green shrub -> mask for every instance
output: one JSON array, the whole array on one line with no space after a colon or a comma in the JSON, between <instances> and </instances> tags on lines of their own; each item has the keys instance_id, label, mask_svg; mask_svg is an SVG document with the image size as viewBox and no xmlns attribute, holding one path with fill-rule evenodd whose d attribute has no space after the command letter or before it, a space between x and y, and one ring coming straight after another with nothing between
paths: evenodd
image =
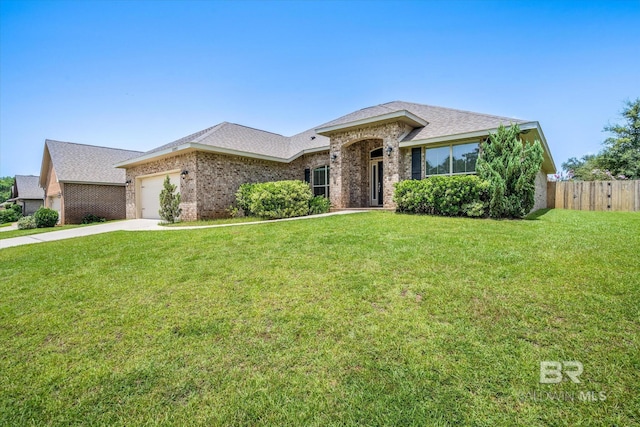
<instances>
[{"instance_id":1,"label":"green shrub","mask_svg":"<svg viewBox=\"0 0 640 427\"><path fill-rule=\"evenodd\" d=\"M226 209L226 213L232 218L236 218L240 216L240 212L241 212L239 208L235 206L231 205Z\"/></svg>"},{"instance_id":2,"label":"green shrub","mask_svg":"<svg viewBox=\"0 0 640 427\"><path fill-rule=\"evenodd\" d=\"M5 223L14 222L18 220L21 216L22 211L20 206L18 205L13 205L4 210L0 211L0 223ZM13 206L17 206L21 209L18 211L13 208Z\"/></svg>"},{"instance_id":3,"label":"green shrub","mask_svg":"<svg viewBox=\"0 0 640 427\"><path fill-rule=\"evenodd\" d=\"M86 214L82 219L81 223L84 224L89 224L99 222L106 222L106 218L97 216L98 215L90 214Z\"/></svg>"},{"instance_id":4,"label":"green shrub","mask_svg":"<svg viewBox=\"0 0 640 427\"><path fill-rule=\"evenodd\" d=\"M468 203L462 206L462 211L466 216L471 217L481 217L485 216L485 203L479 201L475 201L477 202Z\"/></svg>"},{"instance_id":5,"label":"green shrub","mask_svg":"<svg viewBox=\"0 0 640 427\"><path fill-rule=\"evenodd\" d=\"M12 204L10 208L15 212L19 215L17 216L22 216L22 206L18 204Z\"/></svg>"},{"instance_id":6,"label":"green shrub","mask_svg":"<svg viewBox=\"0 0 640 427\"><path fill-rule=\"evenodd\" d=\"M309 214L313 215L314 214L320 214L329 212L331 205L330 201L327 197L321 196L315 196L310 200L309 205Z\"/></svg>"},{"instance_id":7,"label":"green shrub","mask_svg":"<svg viewBox=\"0 0 640 427\"><path fill-rule=\"evenodd\" d=\"M538 139L532 143L525 143L519 138L520 130L517 124L506 128L501 125L496 132L490 135L489 140L481 143L479 157L476 168L479 177L489 182L488 200L489 216L496 218L521 218L530 212L534 205L535 185L535 178L541 167L543 160L543 149Z\"/></svg>"},{"instance_id":8,"label":"green shrub","mask_svg":"<svg viewBox=\"0 0 640 427\"><path fill-rule=\"evenodd\" d=\"M242 210L245 216L251 216L252 214L250 210L251 200L251 195L253 191L255 184L251 183L246 183L241 185L236 193L236 202L238 209Z\"/></svg>"},{"instance_id":9,"label":"green shrub","mask_svg":"<svg viewBox=\"0 0 640 427\"><path fill-rule=\"evenodd\" d=\"M37 228L36 222L34 217L32 216L24 216L18 220L18 229L33 229Z\"/></svg>"},{"instance_id":10,"label":"green shrub","mask_svg":"<svg viewBox=\"0 0 640 427\"><path fill-rule=\"evenodd\" d=\"M398 212L452 216L466 215L473 216L481 216L484 212L478 215L479 211L479 206L483 206L488 184L475 175L461 175L459 176L435 176L420 180L408 180L400 182L395 186L394 198ZM469 205L476 203L480 205L475 205L472 215L469 215Z\"/></svg>"},{"instance_id":11,"label":"green shrub","mask_svg":"<svg viewBox=\"0 0 640 427\"><path fill-rule=\"evenodd\" d=\"M52 209L42 207L35 212L34 217L37 227L38 228L54 227L57 223L59 217L58 212Z\"/></svg>"},{"instance_id":12,"label":"green shrub","mask_svg":"<svg viewBox=\"0 0 640 427\"><path fill-rule=\"evenodd\" d=\"M310 201L313 197L311 190L308 184L302 181L291 180L287 181L268 182L253 184L249 187L245 187L238 191L243 201L237 202L239 206L246 206L247 210L243 207L245 214L249 213L256 216L269 219L287 218L308 215L310 206L309 205Z\"/></svg>"}]
</instances>

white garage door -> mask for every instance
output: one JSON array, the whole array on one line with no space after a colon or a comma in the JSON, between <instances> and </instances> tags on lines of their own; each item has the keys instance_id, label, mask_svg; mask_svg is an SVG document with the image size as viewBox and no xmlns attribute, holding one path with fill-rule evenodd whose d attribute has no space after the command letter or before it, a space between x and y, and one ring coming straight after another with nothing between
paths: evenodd
<instances>
[{"instance_id":1,"label":"white garage door","mask_svg":"<svg viewBox=\"0 0 640 427\"><path fill-rule=\"evenodd\" d=\"M142 218L153 219L160 219L159 211L160 209L159 195L162 190L166 174L144 178L142 177L140 189L141 215ZM180 192L180 186L179 173L172 173L174 174L169 174L171 183L177 186L177 192Z\"/></svg>"}]
</instances>

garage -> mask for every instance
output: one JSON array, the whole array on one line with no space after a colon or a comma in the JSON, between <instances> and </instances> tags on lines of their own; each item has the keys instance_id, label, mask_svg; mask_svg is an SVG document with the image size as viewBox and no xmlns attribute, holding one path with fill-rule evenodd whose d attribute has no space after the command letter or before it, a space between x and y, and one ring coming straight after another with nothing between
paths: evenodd
<instances>
[{"instance_id":1,"label":"garage","mask_svg":"<svg viewBox=\"0 0 640 427\"><path fill-rule=\"evenodd\" d=\"M169 175L171 183L177 186L177 191L180 192L180 181L178 172L171 173L168 173L146 177L140 179L140 204L141 208L140 217L148 219L160 219L159 211L160 207L159 197L162 190L164 181L167 175Z\"/></svg>"}]
</instances>

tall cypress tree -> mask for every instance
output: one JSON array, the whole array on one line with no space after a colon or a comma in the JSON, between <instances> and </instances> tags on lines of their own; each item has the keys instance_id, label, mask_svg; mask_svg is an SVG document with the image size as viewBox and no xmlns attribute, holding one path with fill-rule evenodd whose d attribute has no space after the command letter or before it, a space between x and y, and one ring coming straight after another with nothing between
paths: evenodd
<instances>
[{"instance_id":1,"label":"tall cypress tree","mask_svg":"<svg viewBox=\"0 0 640 427\"><path fill-rule=\"evenodd\" d=\"M160 194L160 208L159 213L161 218L167 222L173 223L177 220L181 213L181 208L179 207L181 198L180 193L173 193L178 189L176 185L171 184L169 176L167 175L163 184L163 189Z\"/></svg>"},{"instance_id":2,"label":"tall cypress tree","mask_svg":"<svg viewBox=\"0 0 640 427\"><path fill-rule=\"evenodd\" d=\"M506 128L502 125L481 144L479 157L476 168L479 177L489 182L489 216L495 218L521 218L530 212L534 205L535 185L535 178L543 163L543 150L539 140L527 144L519 137L520 131L518 124Z\"/></svg>"}]
</instances>

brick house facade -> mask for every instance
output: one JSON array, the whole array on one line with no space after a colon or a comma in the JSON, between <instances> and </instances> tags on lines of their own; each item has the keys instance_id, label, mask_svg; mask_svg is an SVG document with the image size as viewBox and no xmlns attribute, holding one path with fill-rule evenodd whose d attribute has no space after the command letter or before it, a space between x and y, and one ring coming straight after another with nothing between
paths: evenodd
<instances>
[{"instance_id":1,"label":"brick house facade","mask_svg":"<svg viewBox=\"0 0 640 427\"><path fill-rule=\"evenodd\" d=\"M224 217L228 215L228 210L235 202L235 194L241 184L248 183L285 180L305 180L305 169L312 169L329 165L328 151L304 155L289 163L284 163L224 154L196 151L127 168L126 180L136 184L127 186L126 191L126 217L130 219L141 218L140 200L141 184L145 177L165 174L169 171L186 171L189 172L180 178L179 189L181 196L182 219L186 221Z\"/></svg>"},{"instance_id":2,"label":"brick house facade","mask_svg":"<svg viewBox=\"0 0 640 427\"><path fill-rule=\"evenodd\" d=\"M228 216L228 208L234 204L236 191L241 184L289 179L308 180L314 189L325 184L315 181L325 179L323 173L328 169L328 195L333 209L380 207L394 209L393 195L394 184L404 179L420 179L435 174L452 174L475 173L475 161L471 160L480 142L500 125L519 124L522 138L527 141L540 140L544 149L544 162L536 180L536 209L546 207L546 174L555 172L555 166L539 123L535 122L397 101L360 110L296 135L289 137L226 122L188 136L117 164L118 168L126 169L126 218L158 218L156 213L144 207L145 200L157 198L160 190L150 184L154 177L170 175L178 182L181 195L182 219L187 221Z\"/></svg>"}]
</instances>

